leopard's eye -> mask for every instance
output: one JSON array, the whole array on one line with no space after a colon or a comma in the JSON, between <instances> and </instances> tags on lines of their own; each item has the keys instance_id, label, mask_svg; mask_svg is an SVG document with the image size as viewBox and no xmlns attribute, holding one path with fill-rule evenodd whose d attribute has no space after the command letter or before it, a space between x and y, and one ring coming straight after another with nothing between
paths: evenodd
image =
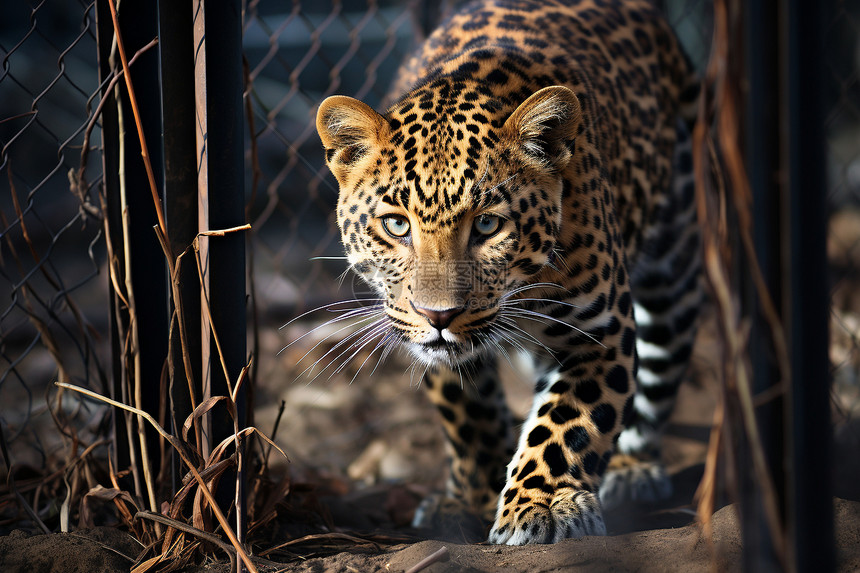
<instances>
[{"instance_id":1,"label":"leopard's eye","mask_svg":"<svg viewBox=\"0 0 860 573\"><path fill-rule=\"evenodd\" d=\"M392 215L381 218L383 227L389 235L398 238L406 237L410 230L410 225L408 221L405 217L397 215Z\"/></svg>"},{"instance_id":2,"label":"leopard's eye","mask_svg":"<svg viewBox=\"0 0 860 573\"><path fill-rule=\"evenodd\" d=\"M475 219L474 224L474 228L477 233L486 237L492 236L498 232L502 225L501 217L495 215L483 214Z\"/></svg>"}]
</instances>

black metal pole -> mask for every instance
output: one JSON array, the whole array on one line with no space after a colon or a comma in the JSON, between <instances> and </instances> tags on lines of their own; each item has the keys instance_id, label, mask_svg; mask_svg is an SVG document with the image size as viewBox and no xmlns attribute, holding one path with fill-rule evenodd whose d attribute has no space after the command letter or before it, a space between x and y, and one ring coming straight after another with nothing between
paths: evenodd
<instances>
[{"instance_id":1,"label":"black metal pole","mask_svg":"<svg viewBox=\"0 0 860 573\"><path fill-rule=\"evenodd\" d=\"M196 0L194 17L197 93L197 113L206 115L197 123L204 126L205 132L198 135L198 144L205 155L201 160L206 169L198 181L205 212L202 224L212 230L222 230L242 225L245 221L244 172L244 144L241 0ZM228 388L234 386L247 360L246 339L245 232L233 232L221 237L208 238L207 276L212 329L217 333L226 370L226 377L219 358L215 338L211 338L208 361L211 395L228 395ZM214 445L233 434L233 421L222 407L212 410L212 436ZM237 421L241 429L246 423L246 394L244 390L236 396ZM226 509L233 500L225 497L227 491L221 488L218 493L219 501ZM239 483L238 504L245 498ZM245 514L243 507L236 507L239 517ZM205 62L199 59L205 53Z\"/></svg>"},{"instance_id":2,"label":"black metal pole","mask_svg":"<svg viewBox=\"0 0 860 573\"><path fill-rule=\"evenodd\" d=\"M748 0L743 6L744 40L744 77L747 88L744 114L746 159L753 200L754 240L757 260L770 295L776 308L781 308L781 281L782 275L780 235L781 199L779 180L780 94L779 57L779 2L775 0ZM740 471L744 513L744 570L761 572L781 569L766 519L761 486L755 479L751 450L746 446ZM748 273L741 273L745 313L753 318L749 352L753 374L753 391L757 396L771 389L780 382L780 375L775 363L771 332L762 312L755 283L748 279ZM755 410L759 433L778 499L783 525L785 513L785 448L783 410L783 397L776 393L772 399Z\"/></svg>"},{"instance_id":3,"label":"black metal pole","mask_svg":"<svg viewBox=\"0 0 860 573\"><path fill-rule=\"evenodd\" d=\"M827 277L826 239L825 144L823 129L823 65L822 2L790 0L787 5L787 79L789 136L787 155L790 206L787 242L790 246L790 341L792 368L792 384L789 415L791 437L790 534L795 570L823 573L834 569L833 514L830 462L831 429L829 403L828 340L829 293Z\"/></svg>"},{"instance_id":4,"label":"black metal pole","mask_svg":"<svg viewBox=\"0 0 860 573\"><path fill-rule=\"evenodd\" d=\"M175 2L158 0L160 69L162 106L162 128L164 147L164 179L163 200L172 256L174 260L191 245L198 232L198 209L195 122L194 64L193 11L187 6L177 7ZM169 374L170 378L170 419L174 435L179 435L184 421L193 409L190 392L194 392L194 403L199 403L202 395L201 354L200 285L193 250L181 258L179 269L179 294L184 325L186 347L182 348L178 319L172 326L170 334L172 344ZM179 459L174 455L174 488L178 487L178 481L186 471ZM188 356L191 370L190 381L186 375L183 352ZM176 304L170 291L171 313Z\"/></svg>"},{"instance_id":5,"label":"black metal pole","mask_svg":"<svg viewBox=\"0 0 860 573\"><path fill-rule=\"evenodd\" d=\"M167 352L168 321L165 259L153 229L157 220L142 157L134 118L124 83L120 81L119 88L123 125L119 125L116 105L105 105L102 126L105 189L113 252L120 260L116 268L124 275L126 265L121 237L123 225L119 194L119 171L123 169L127 202L132 284L135 300L139 343L143 409L157 417L162 394L160 388L162 369ZM158 182L163 174L158 59L156 50L150 50L139 58L130 70L152 167ZM120 26L126 52L129 58L157 36L157 15L154 4L146 0L124 0L118 13ZM100 70L102 79L112 72L109 61L113 36L113 26L106 0L98 2L98 25ZM128 323L113 325L121 330L111 335L117 345L113 349L114 394L121 396L118 361L125 360L123 346ZM157 455L159 444L157 433L148 428L147 434L153 470L158 473L160 464ZM118 151L122 139L125 160L121 166ZM116 310L116 300L111 304ZM103 94L112 98L114 94Z\"/></svg>"},{"instance_id":6,"label":"black metal pole","mask_svg":"<svg viewBox=\"0 0 860 573\"><path fill-rule=\"evenodd\" d=\"M244 185L244 125L242 111L243 82L242 65L241 1L235 0L229 2L207 0L206 23L207 47L207 87L208 135L209 229L225 229L245 224ZM234 384L247 360L246 347L245 233L238 232L210 239L209 267L210 271L210 301L213 324L219 335L230 382ZM220 366L213 362L213 393L227 392L227 388ZM244 399L239 401L240 427L244 422ZM232 427L228 427L225 436L232 434Z\"/></svg>"}]
</instances>

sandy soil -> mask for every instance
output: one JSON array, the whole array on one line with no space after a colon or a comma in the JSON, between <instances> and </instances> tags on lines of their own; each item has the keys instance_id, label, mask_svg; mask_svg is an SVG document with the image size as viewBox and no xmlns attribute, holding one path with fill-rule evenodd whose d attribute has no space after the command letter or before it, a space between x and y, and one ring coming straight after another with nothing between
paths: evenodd
<instances>
[{"instance_id":1,"label":"sandy soil","mask_svg":"<svg viewBox=\"0 0 860 573\"><path fill-rule=\"evenodd\" d=\"M503 547L473 544L469 545L431 540L379 549L368 543L327 557L295 561L291 564L258 563L259 571L332 572L400 572L418 569L427 573L460 572L529 573L555 571L613 572L618 571L704 571L713 568L723 571L739 570L741 566L740 526L733 506L725 506L713 516L713 546L702 540L698 527L693 525L671 529L657 529L634 533L570 540L549 546ZM128 535L114 528L101 527L74 533L32 536L19 532L0 539L0 570L5 572L56 573L90 573L102 571L129 571L133 558L140 548ZM837 571L860 571L860 503L835 499ZM196 567L195 571L227 573L231 567L224 562ZM421 568L422 561L433 555L440 559L434 563Z\"/></svg>"}]
</instances>

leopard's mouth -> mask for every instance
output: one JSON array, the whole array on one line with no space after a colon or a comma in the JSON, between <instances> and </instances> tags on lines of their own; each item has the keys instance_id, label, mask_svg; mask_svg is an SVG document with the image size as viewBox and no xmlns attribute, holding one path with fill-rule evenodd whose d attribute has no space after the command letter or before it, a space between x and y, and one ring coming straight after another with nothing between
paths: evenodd
<instances>
[{"instance_id":1,"label":"leopard's mouth","mask_svg":"<svg viewBox=\"0 0 860 573\"><path fill-rule=\"evenodd\" d=\"M428 344L416 343L409 346L410 350L415 357L428 364L446 364L450 366L455 366L465 361L467 358L461 350L455 346L447 343L438 344L434 343Z\"/></svg>"},{"instance_id":2,"label":"leopard's mouth","mask_svg":"<svg viewBox=\"0 0 860 573\"><path fill-rule=\"evenodd\" d=\"M465 363L475 358L478 353L479 348L475 345L465 342L455 342L439 337L431 341L425 342L413 342L408 345L410 351L414 356L420 360L430 364L437 364L441 363L446 364L452 367Z\"/></svg>"},{"instance_id":3,"label":"leopard's mouth","mask_svg":"<svg viewBox=\"0 0 860 573\"><path fill-rule=\"evenodd\" d=\"M421 343L425 349L451 349L455 348L460 345L450 342L440 337L430 342Z\"/></svg>"}]
</instances>

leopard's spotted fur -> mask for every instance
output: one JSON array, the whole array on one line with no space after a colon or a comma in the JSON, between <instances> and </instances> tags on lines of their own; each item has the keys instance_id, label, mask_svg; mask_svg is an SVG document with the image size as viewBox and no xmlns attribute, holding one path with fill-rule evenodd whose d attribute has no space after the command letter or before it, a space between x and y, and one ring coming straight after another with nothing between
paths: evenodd
<instances>
[{"instance_id":1,"label":"leopard's spotted fur","mask_svg":"<svg viewBox=\"0 0 860 573\"><path fill-rule=\"evenodd\" d=\"M689 67L669 27L647 1L485 0L468 4L438 29L402 70L398 83L404 93L383 116L355 99L335 95L322 103L316 120L329 166L340 184L337 217L349 262L381 295L380 320L361 337L378 337L380 345L403 344L428 366L423 382L441 414L453 463L442 510L466 509L493 521L490 542L514 544L544 542L605 532L597 491L615 449L629 455L615 458L601 494L604 503L617 502L636 492L658 495L666 482L658 467L639 464L652 451L689 358L700 299L699 259L685 118L696 88ZM495 363L512 349L530 349L537 372L533 407L516 438L498 380Z\"/></svg>"}]
</instances>

